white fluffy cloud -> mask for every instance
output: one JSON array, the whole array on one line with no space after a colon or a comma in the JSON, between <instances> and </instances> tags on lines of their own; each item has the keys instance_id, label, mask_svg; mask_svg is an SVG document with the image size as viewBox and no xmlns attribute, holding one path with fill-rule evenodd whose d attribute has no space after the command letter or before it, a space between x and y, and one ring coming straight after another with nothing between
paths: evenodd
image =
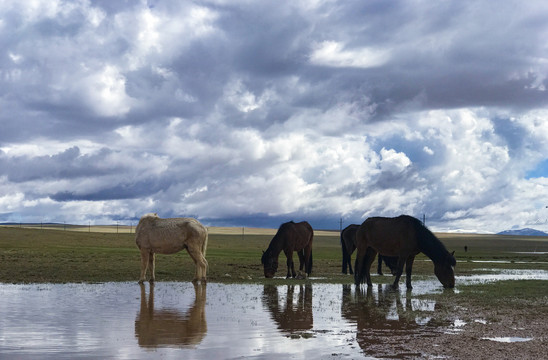
<instances>
[{"instance_id":1,"label":"white fluffy cloud","mask_svg":"<svg viewBox=\"0 0 548 360\"><path fill-rule=\"evenodd\" d=\"M548 25L536 20L548 11L544 2L507 2L497 5L498 16L493 17L491 4L472 5L459 2L432 3L338 2L298 2L283 6L276 2L217 1L184 3L174 1L96 2L59 0L0 4L0 42L5 50L0 65L0 221L133 222L143 213L155 211L164 216L194 215L208 224L277 226L280 221L308 219L315 227L337 228L341 216L346 223L363 221L366 216L426 215L428 224L438 230L498 231L517 226L548 230L546 207L548 170L544 168L548 154L547 72L544 40Z\"/></svg>"}]
</instances>

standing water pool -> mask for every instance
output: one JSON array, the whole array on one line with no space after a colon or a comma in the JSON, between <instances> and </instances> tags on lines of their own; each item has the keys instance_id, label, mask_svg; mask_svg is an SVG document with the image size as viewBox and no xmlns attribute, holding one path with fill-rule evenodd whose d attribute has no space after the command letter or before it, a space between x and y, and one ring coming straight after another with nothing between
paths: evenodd
<instances>
[{"instance_id":1,"label":"standing water pool","mask_svg":"<svg viewBox=\"0 0 548 360\"><path fill-rule=\"evenodd\" d=\"M312 283L279 285L210 283L198 286L191 283L159 282L154 285L133 283L0 285L0 359L84 359L88 358L117 359L225 359L248 358L275 359L279 358L302 359L374 358L378 357L401 358L426 354L409 354L405 346L408 338L434 337L452 327L452 323L439 323L432 319L437 304L423 295L418 299L417 294L427 294L443 291L433 277L431 281L417 281L412 292L390 290L388 285L375 285L371 288L357 288L351 285Z\"/></svg>"}]
</instances>

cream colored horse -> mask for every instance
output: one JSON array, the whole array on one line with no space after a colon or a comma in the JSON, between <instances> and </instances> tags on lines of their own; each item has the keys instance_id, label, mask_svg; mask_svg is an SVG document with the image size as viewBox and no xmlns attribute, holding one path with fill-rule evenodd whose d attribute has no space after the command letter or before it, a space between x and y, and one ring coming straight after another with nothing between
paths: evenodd
<instances>
[{"instance_id":1,"label":"cream colored horse","mask_svg":"<svg viewBox=\"0 0 548 360\"><path fill-rule=\"evenodd\" d=\"M160 219L156 213L149 213L142 216L136 229L136 244L141 253L141 273L139 283L144 283L147 269L150 268L151 277L149 282L154 282L155 278L155 253L164 254L172 254L180 251L186 249L196 265L196 271L194 281L205 281L208 263L205 258L208 238L207 229L199 222L195 219L191 218L174 218Z\"/></svg>"}]
</instances>

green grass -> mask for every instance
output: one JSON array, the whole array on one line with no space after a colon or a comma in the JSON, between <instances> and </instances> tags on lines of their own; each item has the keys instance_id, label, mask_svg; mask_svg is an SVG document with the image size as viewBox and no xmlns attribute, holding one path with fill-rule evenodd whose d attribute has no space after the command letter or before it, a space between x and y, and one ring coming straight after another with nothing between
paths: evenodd
<instances>
[{"instance_id":1,"label":"green grass","mask_svg":"<svg viewBox=\"0 0 548 360\"><path fill-rule=\"evenodd\" d=\"M140 256L134 242L134 234L108 232L104 233L0 227L0 283L57 283L82 282L137 281L140 269ZM522 238L487 235L458 235L442 234L440 238L458 259L457 275L477 273L479 268L531 268L548 270L548 255L532 255L515 253L533 251L548 252L548 242L542 238ZM235 235L214 233L209 235L207 258L209 263L208 280L218 282L265 282L260 261L262 251L266 249L271 239L272 235ZM352 276L341 274L341 253L338 235L334 234L326 236L315 236L313 248L314 263L312 276L323 282L353 283ZM156 255L156 277L158 281L191 281L194 275L194 265L186 251L171 255ZM433 275L433 264L423 255L418 255L414 266L413 275ZM285 276L285 258L282 252L279 261L279 270L276 276ZM472 261L507 261L511 263L493 263L485 264ZM381 281L391 281L391 277L383 277ZM468 245L468 252L464 252L464 245ZM296 253L293 260L298 264Z\"/></svg>"}]
</instances>

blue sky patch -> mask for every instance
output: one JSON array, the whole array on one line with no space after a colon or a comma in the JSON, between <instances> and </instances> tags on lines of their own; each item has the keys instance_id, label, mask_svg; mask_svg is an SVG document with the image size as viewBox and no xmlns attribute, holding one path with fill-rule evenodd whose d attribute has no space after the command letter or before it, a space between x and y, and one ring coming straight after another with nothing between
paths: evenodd
<instances>
[{"instance_id":1,"label":"blue sky patch","mask_svg":"<svg viewBox=\"0 0 548 360\"><path fill-rule=\"evenodd\" d=\"M526 174L526 179L544 177L548 177L548 159L545 159L545 160L539 163L536 168L530 171Z\"/></svg>"}]
</instances>

